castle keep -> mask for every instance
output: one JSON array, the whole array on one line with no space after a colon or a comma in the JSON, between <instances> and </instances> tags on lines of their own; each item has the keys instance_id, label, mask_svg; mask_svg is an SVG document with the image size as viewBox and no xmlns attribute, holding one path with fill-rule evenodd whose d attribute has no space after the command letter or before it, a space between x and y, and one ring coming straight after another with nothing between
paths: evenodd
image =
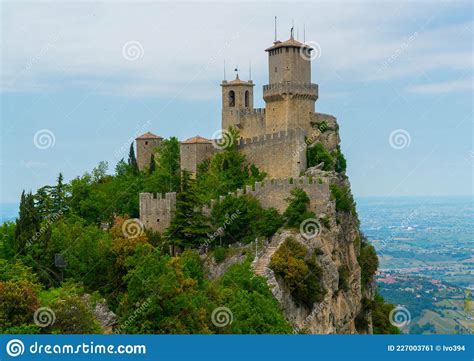
<instances>
[{"instance_id":1,"label":"castle keep","mask_svg":"<svg viewBox=\"0 0 474 361\"><path fill-rule=\"evenodd\" d=\"M265 50L268 55L268 84L263 86L263 98L265 102L265 108L254 108L254 84L252 80L245 81L240 79L238 75L231 81L223 80L221 84L222 94L222 129L224 134L227 129L234 127L239 130L240 139L236 140L238 150L244 154L249 162L254 164L267 174L269 180L278 179L277 183L265 183L265 196L261 196L262 206L282 209L284 200L293 186L290 179L302 176L307 168L306 155L307 143L322 142L329 151L334 151L339 143L336 120L333 116L315 112L315 103L318 98L318 85L311 82L311 47L296 40L292 37L286 41L275 41L272 46ZM140 218L146 227L159 231L165 230L169 225L175 205L175 194L171 193L164 196L143 192L140 196ZM215 141L198 136L180 142L181 168L195 174L199 164L221 150ZM146 133L136 139L138 169L143 170L149 167L152 154L161 143L162 138L151 133ZM312 194L322 186L313 184L303 177L299 181ZM322 123L329 131L323 133L317 130ZM316 201L315 197L311 197L313 206ZM268 190L275 189L274 195Z\"/></svg>"}]
</instances>

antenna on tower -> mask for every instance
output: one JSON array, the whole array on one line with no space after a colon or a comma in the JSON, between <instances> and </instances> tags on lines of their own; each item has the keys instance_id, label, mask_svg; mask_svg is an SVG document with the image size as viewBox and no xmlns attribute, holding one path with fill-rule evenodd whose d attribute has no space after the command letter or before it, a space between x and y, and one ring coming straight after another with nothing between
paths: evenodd
<instances>
[{"instance_id":1,"label":"antenna on tower","mask_svg":"<svg viewBox=\"0 0 474 361\"><path fill-rule=\"evenodd\" d=\"M305 43L305 23L303 26L303 43Z\"/></svg>"},{"instance_id":2,"label":"antenna on tower","mask_svg":"<svg viewBox=\"0 0 474 361\"><path fill-rule=\"evenodd\" d=\"M238 70L239 72L237 64L234 70L234 71L236 74L236 79L240 79L239 78Z\"/></svg>"},{"instance_id":3,"label":"antenna on tower","mask_svg":"<svg viewBox=\"0 0 474 361\"><path fill-rule=\"evenodd\" d=\"M225 58L224 61L223 70L224 80L226 80L226 69Z\"/></svg>"},{"instance_id":4,"label":"antenna on tower","mask_svg":"<svg viewBox=\"0 0 474 361\"><path fill-rule=\"evenodd\" d=\"M276 43L277 39L277 16L275 16L274 21L274 40Z\"/></svg>"},{"instance_id":5,"label":"antenna on tower","mask_svg":"<svg viewBox=\"0 0 474 361\"><path fill-rule=\"evenodd\" d=\"M293 36L294 30L294 22L292 18L292 26L290 30L290 38L292 39L295 37Z\"/></svg>"}]
</instances>

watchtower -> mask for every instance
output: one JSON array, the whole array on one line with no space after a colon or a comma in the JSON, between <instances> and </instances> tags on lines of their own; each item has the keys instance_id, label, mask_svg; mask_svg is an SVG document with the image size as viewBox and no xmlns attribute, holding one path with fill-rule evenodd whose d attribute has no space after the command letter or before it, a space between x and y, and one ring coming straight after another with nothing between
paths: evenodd
<instances>
[{"instance_id":1,"label":"watchtower","mask_svg":"<svg viewBox=\"0 0 474 361\"><path fill-rule=\"evenodd\" d=\"M150 132L148 132L136 138L137 160L138 167L140 171L150 167L151 157L155 152L156 148L160 146L163 138L154 134Z\"/></svg>"},{"instance_id":2,"label":"watchtower","mask_svg":"<svg viewBox=\"0 0 474 361\"><path fill-rule=\"evenodd\" d=\"M311 117L315 110L315 102L318 97L318 85L311 83L311 52L313 48L294 39L292 34L290 39L283 42L279 41L275 41L272 46L264 50L268 53L269 77L269 84L263 87L263 97L266 103L266 125L268 133L279 131L284 131L294 128L302 128L310 132L311 127L310 123Z\"/></svg>"}]
</instances>

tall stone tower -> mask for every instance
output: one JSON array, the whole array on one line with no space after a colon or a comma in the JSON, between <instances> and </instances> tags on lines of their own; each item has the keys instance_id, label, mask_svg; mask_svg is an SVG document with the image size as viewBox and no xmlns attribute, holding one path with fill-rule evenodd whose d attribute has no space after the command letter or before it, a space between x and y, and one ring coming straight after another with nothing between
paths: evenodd
<instances>
[{"instance_id":1,"label":"tall stone tower","mask_svg":"<svg viewBox=\"0 0 474 361\"><path fill-rule=\"evenodd\" d=\"M227 130L230 126L240 128L240 117L245 114L245 111L253 109L253 89L254 85L251 80L247 81L240 80L237 73L236 79L228 82L225 80L221 83L222 91L222 128Z\"/></svg>"},{"instance_id":2,"label":"tall stone tower","mask_svg":"<svg viewBox=\"0 0 474 361\"><path fill-rule=\"evenodd\" d=\"M141 172L143 170L150 167L151 157L155 152L156 148L160 146L163 138L152 133L148 132L136 138L136 145L137 155L136 155L138 167Z\"/></svg>"},{"instance_id":3,"label":"tall stone tower","mask_svg":"<svg viewBox=\"0 0 474 361\"><path fill-rule=\"evenodd\" d=\"M275 40L274 45L265 50L268 54L269 76L269 84L263 87L263 97L266 103L266 129L267 133L271 133L279 131L284 131L294 128L301 128L306 130L308 135L311 131L311 126L310 122L315 110L315 102L318 97L318 85L311 83L311 52L313 48L297 41L292 37L288 40L283 42Z\"/></svg>"}]
</instances>

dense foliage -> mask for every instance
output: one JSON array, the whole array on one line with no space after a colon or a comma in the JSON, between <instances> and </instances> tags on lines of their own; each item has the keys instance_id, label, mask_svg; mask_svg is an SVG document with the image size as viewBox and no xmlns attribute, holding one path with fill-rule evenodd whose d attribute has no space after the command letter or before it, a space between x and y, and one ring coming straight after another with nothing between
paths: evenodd
<instances>
[{"instance_id":1,"label":"dense foliage","mask_svg":"<svg viewBox=\"0 0 474 361\"><path fill-rule=\"evenodd\" d=\"M249 243L260 237L271 237L283 223L283 219L274 208L264 209L256 199L247 195L238 197L227 197L216 205L212 210L211 217L211 222L213 227L215 243L224 244L229 244L237 242Z\"/></svg>"},{"instance_id":2,"label":"dense foliage","mask_svg":"<svg viewBox=\"0 0 474 361\"><path fill-rule=\"evenodd\" d=\"M295 188L291 191L290 196L287 200L288 202L288 206L283 215L286 221L287 226L291 228L299 228L301 223L306 219L315 218L315 214L308 210L310 202L309 198L305 191L300 188Z\"/></svg>"},{"instance_id":3,"label":"dense foliage","mask_svg":"<svg viewBox=\"0 0 474 361\"><path fill-rule=\"evenodd\" d=\"M277 276L281 277L288 288L294 300L297 304L304 305L311 309L314 303L322 301L326 292L323 287L321 279L323 270L318 264L316 258L316 253L310 253L307 247L297 241L293 238L287 238L271 258L270 266Z\"/></svg>"},{"instance_id":4,"label":"dense foliage","mask_svg":"<svg viewBox=\"0 0 474 361\"><path fill-rule=\"evenodd\" d=\"M103 333L112 331L109 326L99 322L95 307L99 301L107 306L119 317L114 332L125 333L291 333L292 329L263 278L255 275L251 269L249 260L231 265L222 276L212 280L205 276L203 261L208 261L202 253L207 250L215 262L224 262L236 244L244 245L256 240L268 239L282 226L298 228L303 220L316 217L309 209L309 198L303 190L294 188L288 201L289 205L282 216L274 209L264 209L257 199L249 196L227 196L215 205L210 214L203 214L202 209L208 202L263 179L265 175L247 161L236 149L235 142L200 165L195 179L180 170L179 142L175 137L162 141L144 172L139 170L133 146L130 147L127 163L122 159L117 163L114 174L109 174L107 162L101 162L92 171L65 183L60 173L55 184L42 187L35 192L22 192L18 220L0 225L0 333ZM318 262L317 255L290 237L271 258L271 266L277 276L283 279L296 303L309 308L325 296L321 281L323 271ZM164 192L177 191L176 213L168 230L162 234L140 228L138 196L140 192ZM363 243L359 260L364 281L369 280L377 266L373 251ZM337 172L346 168L342 154L326 154L319 146L311 162L326 159ZM349 191L332 187L338 211L352 210L354 206ZM232 320L223 326L213 322L213 312L222 307L232 310ZM47 325L38 324L34 312L47 307L54 315L54 321ZM340 269L340 289L346 289L348 275L346 269ZM127 226L134 223L139 228L137 234L129 234ZM232 138L238 140L238 132L231 130ZM330 222L326 219L325 227L329 229Z\"/></svg>"}]
</instances>

